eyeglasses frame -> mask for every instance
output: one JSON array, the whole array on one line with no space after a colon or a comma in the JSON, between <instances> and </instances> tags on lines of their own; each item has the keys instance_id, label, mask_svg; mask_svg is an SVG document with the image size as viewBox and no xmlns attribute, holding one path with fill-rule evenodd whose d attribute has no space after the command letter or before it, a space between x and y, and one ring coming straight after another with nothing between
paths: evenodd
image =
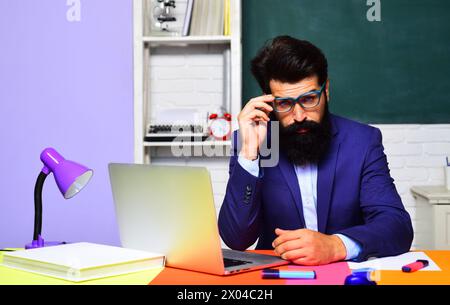
<instances>
[{"instance_id":1,"label":"eyeglasses frame","mask_svg":"<svg viewBox=\"0 0 450 305\"><path fill-rule=\"evenodd\" d=\"M290 111L294 108L297 103L305 110L312 109L316 107L320 104L321 97L326 85L327 81L325 81L319 90L315 90L307 92L303 94L302 94L296 98L286 97L275 97L273 104L274 106L274 111L278 113L285 113ZM305 107L302 103L299 102L302 97L307 96L312 94L318 94L319 96L318 102L314 105L309 107ZM276 101L283 101L285 100L293 101L293 102L292 106L287 110L283 111L279 111L276 106Z\"/></svg>"}]
</instances>

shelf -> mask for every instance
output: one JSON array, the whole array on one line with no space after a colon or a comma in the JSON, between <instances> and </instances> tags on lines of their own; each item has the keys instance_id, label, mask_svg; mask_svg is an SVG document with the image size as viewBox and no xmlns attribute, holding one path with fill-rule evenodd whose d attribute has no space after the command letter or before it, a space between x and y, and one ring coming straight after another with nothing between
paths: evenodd
<instances>
[{"instance_id":1,"label":"shelf","mask_svg":"<svg viewBox=\"0 0 450 305\"><path fill-rule=\"evenodd\" d=\"M147 42L153 45L158 45L162 44L167 45L176 45L181 44L185 45L194 44L229 44L231 41L231 36L145 36L142 38L143 42Z\"/></svg>"},{"instance_id":2,"label":"shelf","mask_svg":"<svg viewBox=\"0 0 450 305\"><path fill-rule=\"evenodd\" d=\"M150 119L157 115L159 107L163 110L167 98L177 89L187 92L185 102L176 96L177 102L172 106L183 108L191 108L203 112L221 107L226 108L233 118L237 117L241 109L242 93L242 80L241 69L242 65L241 16L241 0L231 0L229 10L230 20L230 36L219 35L191 36L164 36L162 32L153 32L154 28L151 25L151 6L154 0L133 0L133 54L134 88L134 159L136 163L146 163L151 164L153 157L176 155L171 149L178 147L194 151L203 149L205 160L209 157L208 149L212 151L227 151L231 149L231 141L225 141L209 138L205 141L188 141L164 142L160 139L154 139L159 142L145 142L145 135ZM185 9L182 7L186 1L178 6L179 23L172 28L181 28ZM197 104L196 99L203 98L203 94L210 94L209 104ZM197 87L211 86L204 92L199 90L197 95ZM152 75L166 75L161 82ZM201 75L204 82L198 81L197 75ZM175 87L182 83L181 88L172 88L171 81ZM238 127L235 119L232 123L233 128ZM190 84L196 87L194 91L189 89ZM180 68L180 76L176 70ZM187 79L187 85L182 82ZM152 94L157 92L165 94ZM202 18L207 18L203 13Z\"/></svg>"},{"instance_id":3,"label":"shelf","mask_svg":"<svg viewBox=\"0 0 450 305\"><path fill-rule=\"evenodd\" d=\"M411 187L411 191L413 195L417 195L425 198L431 204L450 204L450 190L447 189L445 185L430 185L426 186L415 186Z\"/></svg>"},{"instance_id":4,"label":"shelf","mask_svg":"<svg viewBox=\"0 0 450 305\"><path fill-rule=\"evenodd\" d=\"M183 142L144 142L143 145L145 147L164 147L179 146L183 145L184 146L215 146L213 145L220 146L231 146L231 141L203 141L193 142L185 141Z\"/></svg>"}]
</instances>

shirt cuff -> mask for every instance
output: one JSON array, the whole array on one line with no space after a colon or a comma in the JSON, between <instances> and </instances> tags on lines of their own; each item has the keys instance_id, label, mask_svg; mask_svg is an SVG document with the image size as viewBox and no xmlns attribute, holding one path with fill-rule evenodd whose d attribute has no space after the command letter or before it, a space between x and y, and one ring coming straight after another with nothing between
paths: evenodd
<instances>
[{"instance_id":1,"label":"shirt cuff","mask_svg":"<svg viewBox=\"0 0 450 305\"><path fill-rule=\"evenodd\" d=\"M342 234L334 234L334 235L339 237L343 243L346 249L347 254L345 260L351 260L359 256L359 255L361 251L361 247L359 243L358 243L352 239Z\"/></svg>"},{"instance_id":2,"label":"shirt cuff","mask_svg":"<svg viewBox=\"0 0 450 305\"><path fill-rule=\"evenodd\" d=\"M257 159L253 160L249 160L241 156L238 156L238 162L241 166L244 169L249 173L255 177L259 177L259 156Z\"/></svg>"}]
</instances>

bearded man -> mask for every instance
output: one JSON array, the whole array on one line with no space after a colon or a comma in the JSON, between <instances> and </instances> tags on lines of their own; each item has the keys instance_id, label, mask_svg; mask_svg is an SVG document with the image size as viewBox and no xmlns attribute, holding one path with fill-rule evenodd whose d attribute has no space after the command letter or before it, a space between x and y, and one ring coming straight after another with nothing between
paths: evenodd
<instances>
[{"instance_id":1,"label":"bearded man","mask_svg":"<svg viewBox=\"0 0 450 305\"><path fill-rule=\"evenodd\" d=\"M332 114L328 109L330 90L327 59L321 50L309 42L286 36L279 36L268 42L251 62L252 71L264 94L250 100L238 115L239 129L234 136L239 139L241 145L234 145L229 168L229 177L226 194L219 215L219 228L222 239L232 249L245 250L258 240L256 249L272 249L284 259L303 265L319 265L344 260L362 261L368 258L396 255L409 251L414 236L410 217L404 207L391 177L379 129ZM269 137L279 136L279 163L272 167L263 167L259 153L261 145ZM274 122L279 122L279 133L269 132L267 127Z\"/></svg>"}]
</instances>

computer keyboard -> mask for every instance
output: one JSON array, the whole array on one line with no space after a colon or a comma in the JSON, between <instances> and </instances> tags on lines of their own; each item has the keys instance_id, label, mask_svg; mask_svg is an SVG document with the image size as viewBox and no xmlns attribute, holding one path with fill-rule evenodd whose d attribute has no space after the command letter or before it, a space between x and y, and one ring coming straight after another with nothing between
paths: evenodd
<instances>
[{"instance_id":1,"label":"computer keyboard","mask_svg":"<svg viewBox=\"0 0 450 305\"><path fill-rule=\"evenodd\" d=\"M198 141L205 141L209 135L207 131L200 125L194 125L149 125L145 136L143 141L150 142L170 142L175 140L184 141L189 141L193 142Z\"/></svg>"},{"instance_id":2,"label":"computer keyboard","mask_svg":"<svg viewBox=\"0 0 450 305\"><path fill-rule=\"evenodd\" d=\"M223 258L225 268L230 267L241 265L248 264L252 263L251 262L239 260L231 259L227 258Z\"/></svg>"},{"instance_id":3,"label":"computer keyboard","mask_svg":"<svg viewBox=\"0 0 450 305\"><path fill-rule=\"evenodd\" d=\"M167 124L169 125L149 125L148 128L148 133L154 134L161 133L170 133L174 134L183 133L203 133L203 127L200 125L192 125L194 124L186 125L173 125Z\"/></svg>"}]
</instances>

